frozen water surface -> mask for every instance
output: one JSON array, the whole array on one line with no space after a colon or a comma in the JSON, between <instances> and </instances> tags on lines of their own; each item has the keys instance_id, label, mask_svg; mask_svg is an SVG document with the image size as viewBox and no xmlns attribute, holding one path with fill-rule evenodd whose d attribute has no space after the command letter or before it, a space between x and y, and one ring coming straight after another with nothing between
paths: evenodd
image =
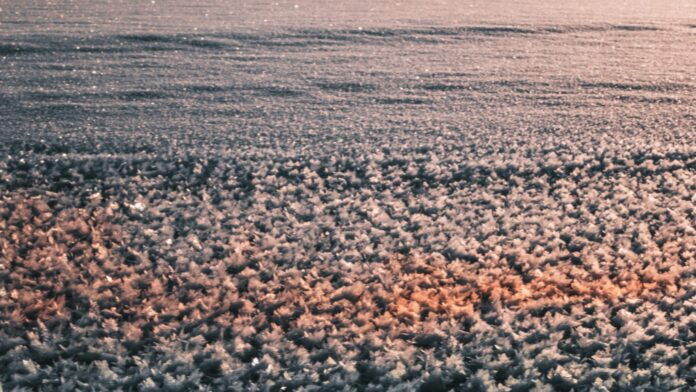
<instances>
[{"instance_id":1,"label":"frozen water surface","mask_svg":"<svg viewBox=\"0 0 696 392\"><path fill-rule=\"evenodd\" d=\"M691 1L384 1L203 1L4 1L0 1L0 380L4 389L275 390L689 390L695 388L696 146L696 5Z\"/></svg>"}]
</instances>

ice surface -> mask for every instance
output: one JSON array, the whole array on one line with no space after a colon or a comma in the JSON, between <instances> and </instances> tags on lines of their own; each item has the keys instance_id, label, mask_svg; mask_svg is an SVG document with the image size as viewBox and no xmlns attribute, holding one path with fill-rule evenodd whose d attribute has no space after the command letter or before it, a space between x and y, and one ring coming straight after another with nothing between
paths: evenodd
<instances>
[{"instance_id":1,"label":"ice surface","mask_svg":"<svg viewBox=\"0 0 696 392\"><path fill-rule=\"evenodd\" d=\"M0 384L7 389L216 390L547 390L686 390L694 388L694 269L696 262L696 160L694 9L691 2L427 2L346 2L342 5L296 0L292 2L74 2L53 4L38 1L2 3L0 22Z\"/></svg>"}]
</instances>

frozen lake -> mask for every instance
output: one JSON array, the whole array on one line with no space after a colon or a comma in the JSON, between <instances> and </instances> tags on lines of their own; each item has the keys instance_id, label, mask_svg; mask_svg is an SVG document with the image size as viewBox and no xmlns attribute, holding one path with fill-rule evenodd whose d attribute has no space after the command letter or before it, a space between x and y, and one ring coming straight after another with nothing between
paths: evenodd
<instances>
[{"instance_id":1,"label":"frozen lake","mask_svg":"<svg viewBox=\"0 0 696 392\"><path fill-rule=\"evenodd\" d=\"M507 134L501 148L507 149L511 138L534 148L560 143L547 137L548 131L570 140L601 141L601 145L639 142L635 134L627 141L615 135L649 127L652 131L641 136L651 138L693 137L693 113L695 12L693 3L635 2L568 2L561 6L551 1L493 2L383 2L373 6L352 1L340 6L321 2L199 2L194 6L184 2L28 2L4 3L0 12L2 107L5 137L28 143L25 134L42 135L47 144L59 133L75 147L91 151L94 140L102 140L100 148L129 149L146 148L138 139L143 135L177 134L166 139L195 139L207 143L277 147L297 144L299 148L333 148L331 143L316 143L323 139L364 147L411 146L442 138L436 145L458 149L464 144L481 141L482 133L501 132ZM116 136L117 146L104 141Z\"/></svg>"},{"instance_id":2,"label":"frozen lake","mask_svg":"<svg viewBox=\"0 0 696 392\"><path fill-rule=\"evenodd\" d=\"M694 319L696 287L696 4L692 1L292 1L0 1L0 389L87 390L350 390L367 391L690 390L696 388Z\"/></svg>"}]
</instances>

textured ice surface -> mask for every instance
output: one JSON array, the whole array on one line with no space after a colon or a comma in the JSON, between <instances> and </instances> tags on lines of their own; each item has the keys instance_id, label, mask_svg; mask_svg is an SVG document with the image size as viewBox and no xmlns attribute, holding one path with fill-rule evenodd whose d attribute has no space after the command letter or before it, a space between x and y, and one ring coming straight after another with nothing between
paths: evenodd
<instances>
[{"instance_id":1,"label":"textured ice surface","mask_svg":"<svg viewBox=\"0 0 696 392\"><path fill-rule=\"evenodd\" d=\"M688 2L572 2L559 5L550 2L396 3L333 5L303 1L188 4L175 2L47 3L33 1L0 3L0 383L4 389L219 390L428 390L687 390L695 387L696 147L694 9Z\"/></svg>"}]
</instances>

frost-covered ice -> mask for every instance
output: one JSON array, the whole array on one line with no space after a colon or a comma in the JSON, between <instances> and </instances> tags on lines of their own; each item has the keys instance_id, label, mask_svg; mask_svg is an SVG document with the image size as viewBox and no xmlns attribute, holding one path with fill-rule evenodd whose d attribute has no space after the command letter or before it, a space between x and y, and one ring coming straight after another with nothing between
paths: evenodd
<instances>
[{"instance_id":1,"label":"frost-covered ice","mask_svg":"<svg viewBox=\"0 0 696 392\"><path fill-rule=\"evenodd\" d=\"M505 390L689 390L695 388L696 144L694 25L655 5L650 13L637 7L623 15L585 14L569 22L547 12L518 19L493 7L432 22L440 14L424 12L423 21L370 18L359 26L348 26L363 10L345 11L331 26L321 18L286 17L273 27L250 26L250 20L272 17L261 9L240 8L240 28L223 24L222 12L210 12L212 25L195 33L176 18L144 24L139 14L118 9L119 21L92 20L93 34L75 24L83 14L63 10L4 5L0 18L0 102L0 383L5 390L365 390ZM64 11L64 26L48 18L22 22L24 15ZM299 15L314 15L307 2L297 2ZM680 16L695 15L686 6ZM487 24L477 20L488 11Z\"/></svg>"}]
</instances>

